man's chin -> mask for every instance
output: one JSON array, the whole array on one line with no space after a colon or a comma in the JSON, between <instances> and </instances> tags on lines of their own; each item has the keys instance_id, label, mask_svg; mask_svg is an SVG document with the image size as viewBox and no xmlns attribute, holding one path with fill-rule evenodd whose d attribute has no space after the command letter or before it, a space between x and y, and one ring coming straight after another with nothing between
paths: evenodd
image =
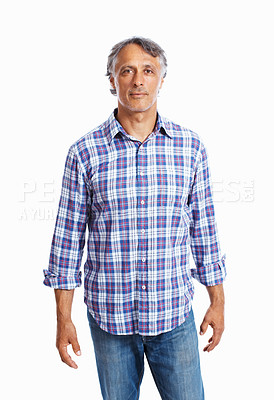
<instances>
[{"instance_id":1,"label":"man's chin","mask_svg":"<svg viewBox=\"0 0 274 400\"><path fill-rule=\"evenodd\" d=\"M151 104L149 105L144 106L146 105L141 106L143 105L130 105L128 108L129 110L133 112L140 113L148 111L152 106Z\"/></svg>"},{"instance_id":2,"label":"man's chin","mask_svg":"<svg viewBox=\"0 0 274 400\"><path fill-rule=\"evenodd\" d=\"M152 103L147 103L145 104L140 101L141 102L129 102L123 103L119 102L120 107L124 110L124 112L138 113L142 113L146 112L155 106L155 102L151 104Z\"/></svg>"}]
</instances>

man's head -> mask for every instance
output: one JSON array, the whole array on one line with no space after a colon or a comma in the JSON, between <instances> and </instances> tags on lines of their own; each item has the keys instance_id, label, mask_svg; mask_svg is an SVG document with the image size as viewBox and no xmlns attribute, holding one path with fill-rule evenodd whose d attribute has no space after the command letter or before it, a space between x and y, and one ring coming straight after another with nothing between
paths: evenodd
<instances>
[{"instance_id":1,"label":"man's head","mask_svg":"<svg viewBox=\"0 0 274 400\"><path fill-rule=\"evenodd\" d=\"M111 85L111 93L117 95L119 104L132 111L145 111L155 103L159 91L163 83L167 68L167 62L165 54L162 48L157 44L151 40L138 37L134 37L118 43L112 49L108 59L107 72Z\"/></svg>"}]
</instances>

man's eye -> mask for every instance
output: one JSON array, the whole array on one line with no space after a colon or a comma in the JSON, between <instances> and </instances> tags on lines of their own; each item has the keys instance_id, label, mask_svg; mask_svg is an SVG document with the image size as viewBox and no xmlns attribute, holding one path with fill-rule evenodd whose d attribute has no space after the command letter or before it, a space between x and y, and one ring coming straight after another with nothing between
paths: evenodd
<instances>
[{"instance_id":1,"label":"man's eye","mask_svg":"<svg viewBox=\"0 0 274 400\"><path fill-rule=\"evenodd\" d=\"M133 71L130 69L126 69L122 71L122 74L129 74Z\"/></svg>"},{"instance_id":2,"label":"man's eye","mask_svg":"<svg viewBox=\"0 0 274 400\"><path fill-rule=\"evenodd\" d=\"M149 74L153 73L154 72L150 69L146 69L145 72Z\"/></svg>"}]
</instances>

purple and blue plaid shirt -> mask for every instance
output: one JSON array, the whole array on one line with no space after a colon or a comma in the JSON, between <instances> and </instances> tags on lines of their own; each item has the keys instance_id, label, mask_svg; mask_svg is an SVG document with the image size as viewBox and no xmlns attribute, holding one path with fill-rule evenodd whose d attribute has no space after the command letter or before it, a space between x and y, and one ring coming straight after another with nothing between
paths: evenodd
<instances>
[{"instance_id":1,"label":"purple and blue plaid shirt","mask_svg":"<svg viewBox=\"0 0 274 400\"><path fill-rule=\"evenodd\" d=\"M64 172L60 202L52 244L48 270L44 270L44 284L59 289L73 289L81 285L81 262L85 241L85 231L88 224L87 257L84 268L85 303L100 327L110 333L119 335L124 334L156 335L173 329L184 322L190 310L194 292L192 276L207 286L221 284L225 277L225 257L221 255L215 222L209 171L206 151L198 135L158 115L154 131L142 142L127 133L115 118L116 110L106 122L80 139L69 149ZM190 249L196 265L196 269L191 269L189 263Z\"/></svg>"}]
</instances>

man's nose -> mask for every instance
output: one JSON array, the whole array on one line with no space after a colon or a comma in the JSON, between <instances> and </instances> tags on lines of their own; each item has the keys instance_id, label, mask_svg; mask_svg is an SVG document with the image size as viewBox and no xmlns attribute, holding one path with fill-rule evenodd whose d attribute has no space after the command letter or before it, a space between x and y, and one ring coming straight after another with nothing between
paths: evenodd
<instances>
[{"instance_id":1,"label":"man's nose","mask_svg":"<svg viewBox=\"0 0 274 400\"><path fill-rule=\"evenodd\" d=\"M136 72L134 76L134 86L136 87L143 86L143 78L141 73L137 72Z\"/></svg>"}]
</instances>

